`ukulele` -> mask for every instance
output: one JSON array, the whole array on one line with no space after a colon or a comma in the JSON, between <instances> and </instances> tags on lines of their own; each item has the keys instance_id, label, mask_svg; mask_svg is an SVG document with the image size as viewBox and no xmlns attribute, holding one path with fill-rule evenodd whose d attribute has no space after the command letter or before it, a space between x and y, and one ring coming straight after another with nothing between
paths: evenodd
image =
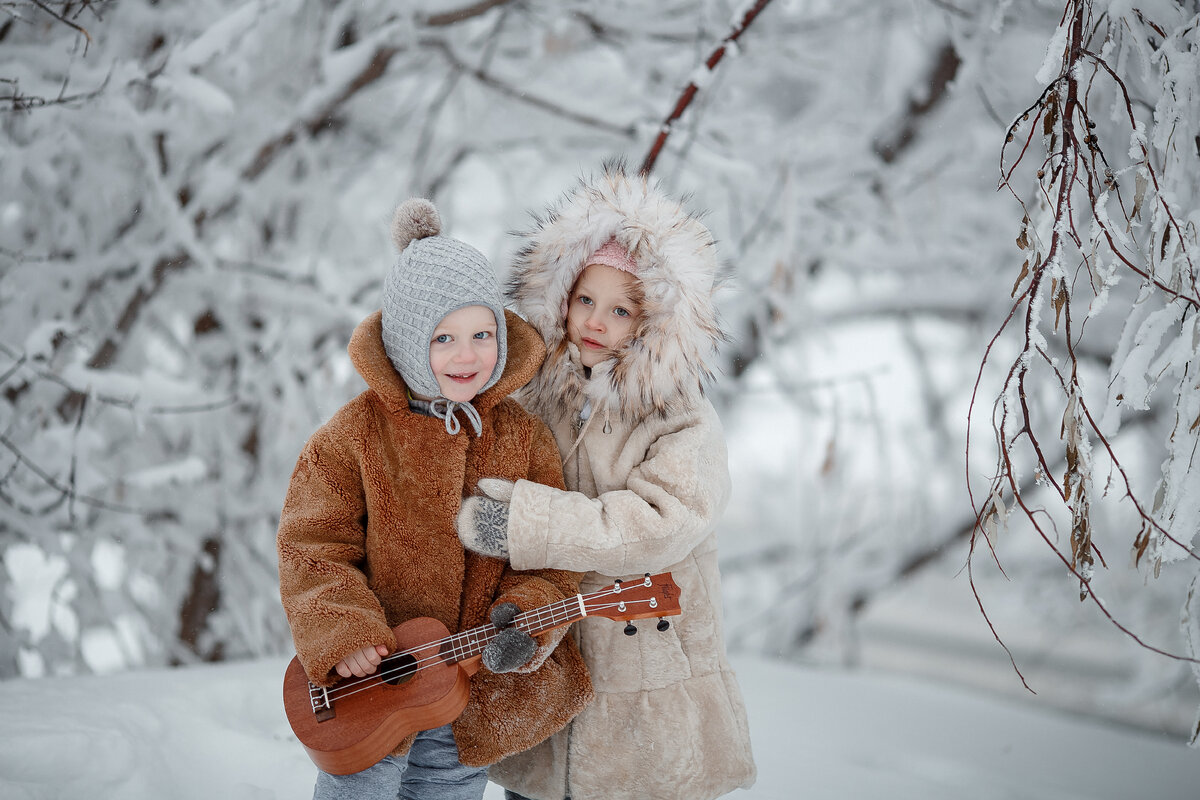
<instances>
[{"instance_id":1,"label":"ukulele","mask_svg":"<svg viewBox=\"0 0 1200 800\"><path fill-rule=\"evenodd\" d=\"M409 734L446 725L458 717L469 701L469 678L480 668L483 649L499 632L491 623L454 634L437 620L422 616L393 627L398 648L383 659L374 673L362 678L350 677L324 688L311 683L295 656L286 668L283 685L284 707L290 726L314 763L327 773L342 775L361 771L383 759ZM650 575L639 581L615 581L611 586L588 594L581 594L516 615L513 625L533 636L590 616L624 621L680 614L680 590L669 573ZM638 631L630 621L624 632L631 635ZM657 630L666 630L670 623L661 618Z\"/></svg>"}]
</instances>

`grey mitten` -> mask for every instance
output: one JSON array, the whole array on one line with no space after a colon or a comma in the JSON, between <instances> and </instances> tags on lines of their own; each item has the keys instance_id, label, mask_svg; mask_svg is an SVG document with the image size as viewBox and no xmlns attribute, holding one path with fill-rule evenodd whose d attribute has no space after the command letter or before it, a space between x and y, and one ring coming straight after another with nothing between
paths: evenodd
<instances>
[{"instance_id":1,"label":"grey mitten","mask_svg":"<svg viewBox=\"0 0 1200 800\"><path fill-rule=\"evenodd\" d=\"M539 669L550 656L568 632L569 627L565 625L554 629L538 637L541 641L533 655L526 664L515 671L519 673L530 673Z\"/></svg>"},{"instance_id":2,"label":"grey mitten","mask_svg":"<svg viewBox=\"0 0 1200 800\"><path fill-rule=\"evenodd\" d=\"M482 659L484 666L494 673L503 673L513 671L529 662L537 649L537 644L534 638L527 633L513 626L513 622L520 610L515 604L506 601L493 608L490 614L491 623L501 630L482 650Z\"/></svg>"},{"instance_id":3,"label":"grey mitten","mask_svg":"<svg viewBox=\"0 0 1200 800\"><path fill-rule=\"evenodd\" d=\"M507 558L509 552L507 532L509 513L509 504L507 500L484 495L471 497L464 499L456 519L456 529L460 540L464 547L477 553L498 558Z\"/></svg>"}]
</instances>

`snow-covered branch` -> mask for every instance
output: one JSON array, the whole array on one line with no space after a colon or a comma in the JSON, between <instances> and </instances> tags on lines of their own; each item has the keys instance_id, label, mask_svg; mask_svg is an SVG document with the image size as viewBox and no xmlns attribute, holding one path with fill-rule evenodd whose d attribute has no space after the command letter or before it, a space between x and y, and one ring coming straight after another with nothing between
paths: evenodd
<instances>
[{"instance_id":1,"label":"snow-covered branch","mask_svg":"<svg viewBox=\"0 0 1200 800\"><path fill-rule=\"evenodd\" d=\"M740 9L735 14L731 31L695 71L681 93L673 108L659 128L657 135L640 168L641 174L650 174L677 121L681 119L695 98L698 92L710 82L714 71L726 55L737 55L739 46L737 41L764 9L770 4L771 0L752 0L744 9Z\"/></svg>"},{"instance_id":2,"label":"snow-covered branch","mask_svg":"<svg viewBox=\"0 0 1200 800\"><path fill-rule=\"evenodd\" d=\"M985 543L993 558L1000 558L988 532L1011 514L1019 514L1078 582L1080 600L1090 600L1111 623L1147 649L1177 659L1191 659L1177 647L1151 645L1117 618L1094 588L1098 567L1108 567L1095 538L1099 505L1111 496L1133 508L1135 521L1124 529L1132 563L1157 577L1165 564L1183 559L1200 560L1195 537L1200 529L1200 494L1183 486L1200 449L1200 403L1194 386L1200 363L1196 247L1200 205L1191 143L1200 131L1200 94L1196 93L1200 46L1196 22L1181 9L1155 9L1161 16L1153 23L1144 13L1086 0L1069 0L1037 76L1046 89L1012 124L1001 150L1000 185L1014 196L1024 214L1016 240L1024 261L1011 292L1016 302L982 361L986 368L1010 323L1021 317L1020 344L1010 363L992 416L998 462L985 500L978 503L972 553ZM1169 392L1173 420L1158 486L1148 489L1132 476L1116 440L1123 412L1151 410L1156 389ZM1053 491L1069 516L1069 551L1061 548L1050 518L1021 476L1032 471L1039 486ZM1078 351L1104 332L1106 323L1124 327L1118 339L1108 339L1109 376L1106 382L1081 365ZM1153 116L1138 114L1135 92L1149 92ZM1066 468L1052 468L1051 447L1062 454ZM1032 198L1026 201L1020 182L1033 177ZM1039 152L1045 154L1034 168L1025 163Z\"/></svg>"}]
</instances>

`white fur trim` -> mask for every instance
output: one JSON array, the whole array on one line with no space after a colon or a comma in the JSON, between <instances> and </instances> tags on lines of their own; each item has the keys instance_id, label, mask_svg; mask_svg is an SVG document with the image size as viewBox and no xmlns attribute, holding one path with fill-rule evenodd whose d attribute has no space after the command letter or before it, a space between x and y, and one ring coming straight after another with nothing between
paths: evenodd
<instances>
[{"instance_id":1,"label":"white fur trim","mask_svg":"<svg viewBox=\"0 0 1200 800\"><path fill-rule=\"evenodd\" d=\"M724 339L713 300L718 268L716 248L712 236L698 218L644 177L627 175L621 165L607 165L600 176L580 182L539 220L516 259L508 291L518 310L547 339L548 359L523 396L538 413L561 412L564 405L576 413L586 398L616 416L634 420L653 413L666 414L693 403L711 377L718 344ZM591 381L583 381L576 350L565 341L562 308L587 257L613 236L633 257L644 296L642 314L634 340L613 358L593 368Z\"/></svg>"}]
</instances>

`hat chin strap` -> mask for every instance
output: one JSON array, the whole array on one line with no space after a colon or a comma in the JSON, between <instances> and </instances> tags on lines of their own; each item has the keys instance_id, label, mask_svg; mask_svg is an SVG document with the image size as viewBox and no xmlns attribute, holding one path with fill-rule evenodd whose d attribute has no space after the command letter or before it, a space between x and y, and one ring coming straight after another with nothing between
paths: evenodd
<instances>
[{"instance_id":1,"label":"hat chin strap","mask_svg":"<svg viewBox=\"0 0 1200 800\"><path fill-rule=\"evenodd\" d=\"M477 437L481 435L482 431L481 418L478 412L470 402L460 402L451 400L443 396L438 396L429 403L430 414L444 420L447 433L455 436L462 428L455 412L461 409L470 423Z\"/></svg>"}]
</instances>

